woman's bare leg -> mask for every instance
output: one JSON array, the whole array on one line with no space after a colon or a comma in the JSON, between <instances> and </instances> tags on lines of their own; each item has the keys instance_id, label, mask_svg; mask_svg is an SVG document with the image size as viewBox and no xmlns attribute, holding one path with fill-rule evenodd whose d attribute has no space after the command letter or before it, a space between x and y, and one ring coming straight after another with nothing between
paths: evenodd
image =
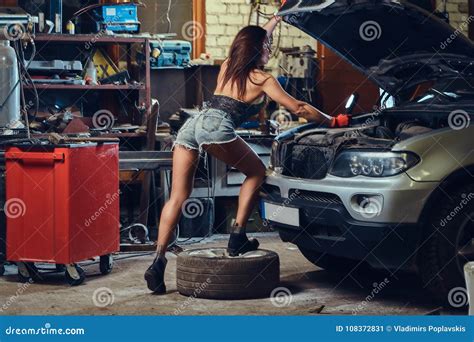
<instances>
[{"instance_id":1,"label":"woman's bare leg","mask_svg":"<svg viewBox=\"0 0 474 342\"><path fill-rule=\"evenodd\" d=\"M170 198L163 208L161 214L159 226L159 233L157 245L157 255L164 255L170 241L173 232L180 218L183 203L188 199L193 189L193 184L194 176L198 162L199 155L197 150L191 150L176 144L173 154L172 185Z\"/></svg>"},{"instance_id":2,"label":"woman's bare leg","mask_svg":"<svg viewBox=\"0 0 474 342\"><path fill-rule=\"evenodd\" d=\"M236 219L237 226L245 228L247 222L255 204L258 194L259 189L265 178L265 166L261 160L255 152L240 138L232 142L224 144L220 144L206 145L204 148L209 154L227 164L236 168L247 176L241 188L239 198L238 209Z\"/></svg>"},{"instance_id":3,"label":"woman's bare leg","mask_svg":"<svg viewBox=\"0 0 474 342\"><path fill-rule=\"evenodd\" d=\"M157 245L157 255L152 264L145 273L144 277L147 283L147 287L155 294L162 294L166 293L166 288L164 280L164 275L167 262L165 255L172 233L176 226L180 217L182 205L191 194L193 187L193 181L199 155L197 150L190 150L178 145L177 145L173 154L172 186L170 198L163 208L160 219L158 240Z\"/></svg>"}]
</instances>

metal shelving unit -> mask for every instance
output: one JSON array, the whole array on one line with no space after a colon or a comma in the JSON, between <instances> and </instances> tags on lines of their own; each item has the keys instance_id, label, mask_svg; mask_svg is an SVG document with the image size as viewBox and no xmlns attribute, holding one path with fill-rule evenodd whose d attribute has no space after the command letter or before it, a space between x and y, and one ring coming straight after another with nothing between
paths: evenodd
<instances>
[{"instance_id":1,"label":"metal shelving unit","mask_svg":"<svg viewBox=\"0 0 474 342\"><path fill-rule=\"evenodd\" d=\"M116 95L124 94L128 97L131 92L139 92L136 96L138 101L145 104L146 112L141 122L127 122L130 123L144 125L149 124L150 113L151 109L150 48L149 40L147 37L133 36L102 36L98 34L78 34L74 35L64 34L37 34L34 39L37 46L37 53L41 58L41 53L45 48L53 46L63 47L66 49L76 49L79 53L91 51L91 47L106 47L120 45L125 47L125 52L122 57L126 60L127 65L127 69L132 75L132 45L141 43L144 59L142 68L137 68L140 79L135 80L138 84L123 84L117 85L113 84L95 85L61 84L51 84L45 83L25 84L23 87L26 92L30 94L34 88L40 93L40 96L51 91L70 91L81 92L81 96L85 96L92 92L103 91L111 92L115 91L120 92ZM131 135L124 132L123 138L138 137L142 137L145 135L139 134ZM130 106L130 114L137 109ZM129 116L133 118L134 114Z\"/></svg>"},{"instance_id":2,"label":"metal shelving unit","mask_svg":"<svg viewBox=\"0 0 474 342\"><path fill-rule=\"evenodd\" d=\"M23 90L31 96L35 88L40 97L49 94L53 94L58 97L67 96L87 97L99 91L99 99L105 102L112 96L130 98L145 106L145 111L142 115L140 122L132 120L138 112L134 105L128 105L126 116L131 120L122 123L128 123L134 125L146 126L147 132L101 133L102 138L119 138L129 150L131 146L141 146L142 150L153 150L156 142L156 127L158 119L158 108L152 107L151 91L150 45L149 38L137 36L102 36L98 34L78 34L74 35L64 34L37 34L34 39L37 46L37 55L42 59L41 53L52 47L58 47L58 57L73 51L83 58L95 47L107 48L118 45L124 47L124 52L120 57L120 61L126 61L128 73L139 83L134 84L116 85L112 84L98 85L58 84L37 83L24 85ZM139 222L146 225L148 216L148 208L150 200L151 172L146 170L140 197L140 213ZM140 53L144 55L141 63L134 63L132 50L132 46L141 45ZM97 111L105 108L97 103ZM35 136L39 138L47 135L40 134ZM138 142L137 144L130 144L131 140ZM134 150L128 153L142 153ZM107 93L107 98L101 95Z\"/></svg>"}]
</instances>

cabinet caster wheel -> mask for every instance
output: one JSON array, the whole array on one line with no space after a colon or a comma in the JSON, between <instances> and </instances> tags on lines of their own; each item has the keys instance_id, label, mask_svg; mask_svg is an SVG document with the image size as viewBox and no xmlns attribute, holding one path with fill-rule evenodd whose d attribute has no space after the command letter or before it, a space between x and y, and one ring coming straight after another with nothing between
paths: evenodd
<instances>
[{"instance_id":1,"label":"cabinet caster wheel","mask_svg":"<svg viewBox=\"0 0 474 342\"><path fill-rule=\"evenodd\" d=\"M18 275L19 281L23 283L27 283L27 282L31 283L37 280L41 280L41 278L39 274L39 272L34 263L30 262L26 263L22 262L18 262L17 264L18 270Z\"/></svg>"},{"instance_id":2,"label":"cabinet caster wheel","mask_svg":"<svg viewBox=\"0 0 474 342\"><path fill-rule=\"evenodd\" d=\"M76 265L66 265L65 277L69 285L73 286L77 286L82 284L84 282L85 278L85 273L83 269L80 266Z\"/></svg>"},{"instance_id":3,"label":"cabinet caster wheel","mask_svg":"<svg viewBox=\"0 0 474 342\"><path fill-rule=\"evenodd\" d=\"M102 275L105 275L110 274L113 268L113 259L112 255L108 254L110 255L105 255L100 257L100 271Z\"/></svg>"}]
</instances>

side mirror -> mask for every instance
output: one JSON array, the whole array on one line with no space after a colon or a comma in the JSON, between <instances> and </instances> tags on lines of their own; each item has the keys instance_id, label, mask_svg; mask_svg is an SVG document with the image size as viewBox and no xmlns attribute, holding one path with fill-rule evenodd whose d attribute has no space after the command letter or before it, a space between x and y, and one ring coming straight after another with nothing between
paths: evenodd
<instances>
[{"instance_id":1,"label":"side mirror","mask_svg":"<svg viewBox=\"0 0 474 342\"><path fill-rule=\"evenodd\" d=\"M348 99L346 103L345 108L347 114L352 114L352 112L359 98L359 94L357 93L353 93Z\"/></svg>"}]
</instances>

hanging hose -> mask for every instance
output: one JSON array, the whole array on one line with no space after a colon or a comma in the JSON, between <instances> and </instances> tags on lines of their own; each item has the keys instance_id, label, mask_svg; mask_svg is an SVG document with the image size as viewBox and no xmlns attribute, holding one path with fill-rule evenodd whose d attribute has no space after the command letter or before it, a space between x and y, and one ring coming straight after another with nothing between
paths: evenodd
<instances>
[{"instance_id":1,"label":"hanging hose","mask_svg":"<svg viewBox=\"0 0 474 342\"><path fill-rule=\"evenodd\" d=\"M128 233L130 241L134 241L138 240L132 235L132 228L138 227L143 229L143 230L145 234L145 241L148 241L149 239L149 233L148 228L144 225L140 223L135 223L131 225L120 230L121 233L127 231L128 231Z\"/></svg>"}]
</instances>

